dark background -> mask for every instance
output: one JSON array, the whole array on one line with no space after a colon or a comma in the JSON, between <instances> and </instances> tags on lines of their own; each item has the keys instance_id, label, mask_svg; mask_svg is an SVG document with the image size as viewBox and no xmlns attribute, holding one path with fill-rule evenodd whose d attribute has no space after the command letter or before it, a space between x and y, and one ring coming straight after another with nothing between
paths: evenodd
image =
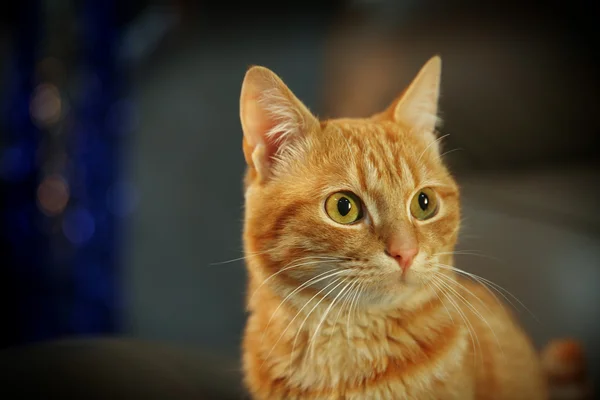
<instances>
[{"instance_id":1,"label":"dark background","mask_svg":"<svg viewBox=\"0 0 600 400\"><path fill-rule=\"evenodd\" d=\"M242 177L244 169L238 108L240 86L247 67L256 63L271 68L319 117L366 116L387 106L432 55L441 54L443 61L441 110L446 158L463 190L465 220L459 248L472 254L457 256L457 265L504 286L529 308L539 322L510 297L522 322L539 348L556 336L573 336L584 342L595 379L599 376L600 230L598 179L598 51L597 12L593 2L502 2L492 6L473 1L319 1L289 2L95 1L15 1L0 6L0 213L0 283L1 347L7 348L60 339L107 337L154 343L192 357L201 369L216 362L226 366L213 381L237 383L240 336L244 321L245 272L242 261L213 264L241 257Z\"/></svg>"}]
</instances>

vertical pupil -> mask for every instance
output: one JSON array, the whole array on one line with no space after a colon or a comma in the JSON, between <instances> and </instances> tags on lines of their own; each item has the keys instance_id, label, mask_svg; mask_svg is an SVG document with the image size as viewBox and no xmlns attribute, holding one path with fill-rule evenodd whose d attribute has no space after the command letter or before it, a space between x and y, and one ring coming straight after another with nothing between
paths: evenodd
<instances>
[{"instance_id":1,"label":"vertical pupil","mask_svg":"<svg viewBox=\"0 0 600 400\"><path fill-rule=\"evenodd\" d=\"M429 199L427 195L425 193L421 192L419 195L418 200L419 205L422 210L425 211L428 207L429 203Z\"/></svg>"},{"instance_id":2,"label":"vertical pupil","mask_svg":"<svg viewBox=\"0 0 600 400\"><path fill-rule=\"evenodd\" d=\"M345 197L343 197L338 200L337 207L340 214L340 215L345 216L349 213L352 208L352 205L349 199Z\"/></svg>"}]
</instances>

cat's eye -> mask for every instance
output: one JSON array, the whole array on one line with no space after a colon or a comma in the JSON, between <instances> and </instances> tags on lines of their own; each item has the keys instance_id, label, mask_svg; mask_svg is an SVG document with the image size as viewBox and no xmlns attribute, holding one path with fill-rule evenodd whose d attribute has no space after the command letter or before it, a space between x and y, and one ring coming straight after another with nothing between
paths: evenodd
<instances>
[{"instance_id":1,"label":"cat's eye","mask_svg":"<svg viewBox=\"0 0 600 400\"><path fill-rule=\"evenodd\" d=\"M360 220L363 216L362 203L359 197L350 192L337 192L328 197L325 203L325 210L329 217L334 221L341 224L351 224Z\"/></svg>"},{"instance_id":2,"label":"cat's eye","mask_svg":"<svg viewBox=\"0 0 600 400\"><path fill-rule=\"evenodd\" d=\"M438 208L438 203L436 195L432 188L424 188L419 190L412 199L410 205L410 210L413 217L419 220L426 220L431 218L437 214Z\"/></svg>"}]
</instances>

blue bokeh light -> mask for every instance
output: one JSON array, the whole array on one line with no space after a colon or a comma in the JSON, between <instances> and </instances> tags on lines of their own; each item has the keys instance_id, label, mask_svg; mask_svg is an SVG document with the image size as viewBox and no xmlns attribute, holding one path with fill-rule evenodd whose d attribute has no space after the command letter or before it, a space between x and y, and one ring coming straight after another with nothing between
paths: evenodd
<instances>
[{"instance_id":1,"label":"blue bokeh light","mask_svg":"<svg viewBox=\"0 0 600 400\"><path fill-rule=\"evenodd\" d=\"M66 212L62 225L63 234L70 242L76 245L80 245L84 244L90 240L94 234L95 230L95 222L94 218L89 211L83 208L77 208Z\"/></svg>"}]
</instances>

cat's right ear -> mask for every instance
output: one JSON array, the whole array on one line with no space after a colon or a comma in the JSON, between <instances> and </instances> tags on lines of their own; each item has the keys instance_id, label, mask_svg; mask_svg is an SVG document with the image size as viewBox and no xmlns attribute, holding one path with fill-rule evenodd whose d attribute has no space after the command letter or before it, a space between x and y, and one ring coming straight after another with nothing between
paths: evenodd
<instances>
[{"instance_id":1,"label":"cat's right ear","mask_svg":"<svg viewBox=\"0 0 600 400\"><path fill-rule=\"evenodd\" d=\"M285 146L292 145L293 141L318 126L318 121L276 74L264 67L254 66L248 70L243 81L240 99L240 116L243 133L243 151L248 166L255 169L257 176L260 180L266 180L270 175L274 156L278 154Z\"/></svg>"}]
</instances>

